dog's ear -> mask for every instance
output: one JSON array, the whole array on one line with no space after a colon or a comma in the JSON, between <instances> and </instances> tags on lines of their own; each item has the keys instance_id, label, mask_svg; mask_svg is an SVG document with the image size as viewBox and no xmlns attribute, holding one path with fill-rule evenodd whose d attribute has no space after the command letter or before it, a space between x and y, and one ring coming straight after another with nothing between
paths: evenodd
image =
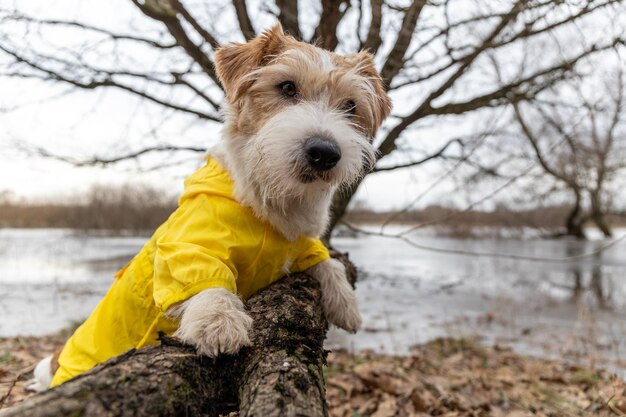
<instances>
[{"instance_id":1,"label":"dog's ear","mask_svg":"<svg viewBox=\"0 0 626 417\"><path fill-rule=\"evenodd\" d=\"M229 102L233 103L239 100L243 94L254 82L254 78L246 76L255 69L267 63L284 49L286 37L283 32L282 26L278 22L274 27L265 31L245 44L228 44L218 49L215 54L215 61L216 73L224 88Z\"/></svg>"},{"instance_id":2,"label":"dog's ear","mask_svg":"<svg viewBox=\"0 0 626 417\"><path fill-rule=\"evenodd\" d=\"M373 88L374 94L372 106L372 122L371 137L374 137L378 128L389 115L392 108L392 104L391 100L387 94L386 89L379 73L376 68L372 55L366 51L362 51L354 56L359 73L366 78Z\"/></svg>"}]
</instances>

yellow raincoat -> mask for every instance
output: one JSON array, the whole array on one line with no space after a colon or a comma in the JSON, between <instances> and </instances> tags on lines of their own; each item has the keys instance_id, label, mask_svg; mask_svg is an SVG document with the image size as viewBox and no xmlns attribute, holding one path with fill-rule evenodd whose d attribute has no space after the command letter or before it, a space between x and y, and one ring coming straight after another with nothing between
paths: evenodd
<instances>
[{"instance_id":1,"label":"yellow raincoat","mask_svg":"<svg viewBox=\"0 0 626 417\"><path fill-rule=\"evenodd\" d=\"M185 181L185 188L177 209L164 224L160 226L149 241L132 261L115 275L116 279L103 299L89 317L66 343L59 358L59 367L50 386L56 386L129 349L157 343L158 333L173 334L178 323L165 317L164 313L173 305L187 299L205 289L217 287L224 288L246 299L259 290L269 285L284 275L283 269L286 264L291 272L301 272L329 258L329 253L319 239L304 236L291 243L268 223L255 217L250 209L240 205L233 197L233 184L227 172L212 158L205 165Z\"/></svg>"}]
</instances>

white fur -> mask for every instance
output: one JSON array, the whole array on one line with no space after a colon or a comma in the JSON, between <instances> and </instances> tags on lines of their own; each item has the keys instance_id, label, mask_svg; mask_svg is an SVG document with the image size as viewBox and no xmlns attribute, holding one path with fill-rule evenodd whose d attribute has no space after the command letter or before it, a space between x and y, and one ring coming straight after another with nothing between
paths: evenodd
<instances>
[{"instance_id":1,"label":"white fur","mask_svg":"<svg viewBox=\"0 0 626 417\"><path fill-rule=\"evenodd\" d=\"M325 71L330 72L334 69L335 69L335 66L332 61L331 56L329 53L321 49L317 50L319 56L322 67Z\"/></svg>"},{"instance_id":2,"label":"white fur","mask_svg":"<svg viewBox=\"0 0 626 417\"><path fill-rule=\"evenodd\" d=\"M220 354L233 354L237 352L243 347L251 344L248 333L252 326L252 318L246 313L243 302L235 295L223 288L212 288L203 291L188 299L181 305L168 312L168 316L181 314L180 324L174 335L182 341L195 346L198 353L212 357L216 357Z\"/></svg>"},{"instance_id":3,"label":"white fur","mask_svg":"<svg viewBox=\"0 0 626 417\"><path fill-rule=\"evenodd\" d=\"M375 160L374 150L368 140L354 128L345 114L331 108L325 102L309 102L288 107L267 121L257 134L250 138L226 138L226 148L223 153L225 163L233 178L235 197L242 204L251 207L256 215L268 221L291 242L301 235L318 236L324 233L328 223L329 209L333 193L340 186L346 186L361 178L365 168ZM340 161L328 174L328 181L318 180L304 184L298 176L305 162L304 143L307 138L316 135L327 136L338 143L342 155Z\"/></svg>"},{"instance_id":4,"label":"white fur","mask_svg":"<svg viewBox=\"0 0 626 417\"><path fill-rule=\"evenodd\" d=\"M361 327L362 321L357 304L356 295L346 277L345 267L340 261L333 259L328 259L311 268L311 273L320 283L322 295L322 303L327 320L332 324L349 332L354 333Z\"/></svg>"},{"instance_id":5,"label":"white fur","mask_svg":"<svg viewBox=\"0 0 626 417\"><path fill-rule=\"evenodd\" d=\"M50 355L41 360L36 366L33 372L34 376L31 380L29 380L25 386L26 390L36 392L40 392L44 391L48 389L51 383L53 378L51 362L54 356Z\"/></svg>"}]
</instances>

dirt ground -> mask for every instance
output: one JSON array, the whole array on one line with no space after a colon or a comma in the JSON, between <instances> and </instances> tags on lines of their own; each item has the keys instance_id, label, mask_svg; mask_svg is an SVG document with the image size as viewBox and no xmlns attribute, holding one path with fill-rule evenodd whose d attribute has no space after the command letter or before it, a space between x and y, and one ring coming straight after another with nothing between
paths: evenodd
<instances>
[{"instance_id":1,"label":"dirt ground","mask_svg":"<svg viewBox=\"0 0 626 417\"><path fill-rule=\"evenodd\" d=\"M448 417L515 417L626 416L626 383L616 376L604 371L588 369L561 362L519 356L508 349L482 346L471 340L440 339L414 348L411 355L402 357L363 353L331 352L325 375L331 417L344 417L441 416ZM50 353L65 340L67 334L61 333L56 335L41 337L0 338L0 408L6 408L32 395L23 389L37 361Z\"/></svg>"},{"instance_id":2,"label":"dirt ground","mask_svg":"<svg viewBox=\"0 0 626 417\"><path fill-rule=\"evenodd\" d=\"M42 358L51 354L68 338L71 330L66 330L53 335L41 337L22 337L0 338L0 409L5 408L20 401L33 394L25 391L25 383L31 378L34 367Z\"/></svg>"},{"instance_id":3,"label":"dirt ground","mask_svg":"<svg viewBox=\"0 0 626 417\"><path fill-rule=\"evenodd\" d=\"M471 340L440 339L414 348L408 358L368 354L350 355L343 353L330 353L327 374L327 393L332 416L343 417L439 416L452 417L517 417L624 416L626 411L626 385L623 380L605 371L593 370L558 362L520 356L508 349L495 347L484 347Z\"/></svg>"}]
</instances>

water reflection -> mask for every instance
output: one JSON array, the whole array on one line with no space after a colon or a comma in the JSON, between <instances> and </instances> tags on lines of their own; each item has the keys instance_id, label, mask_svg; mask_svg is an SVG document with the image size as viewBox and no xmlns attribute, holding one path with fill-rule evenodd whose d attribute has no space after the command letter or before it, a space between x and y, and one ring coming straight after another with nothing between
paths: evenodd
<instances>
[{"instance_id":1,"label":"water reflection","mask_svg":"<svg viewBox=\"0 0 626 417\"><path fill-rule=\"evenodd\" d=\"M601 250L591 258L587 264L580 262L573 263L571 267L571 276L574 284L570 287L573 301L578 304L589 302L595 302L596 306L602 309L610 309L614 306L613 299L613 285L611 274L604 271L603 264L603 253ZM568 257L578 256L598 250L600 245L597 242L582 246L569 243L566 246L566 253Z\"/></svg>"}]
</instances>

